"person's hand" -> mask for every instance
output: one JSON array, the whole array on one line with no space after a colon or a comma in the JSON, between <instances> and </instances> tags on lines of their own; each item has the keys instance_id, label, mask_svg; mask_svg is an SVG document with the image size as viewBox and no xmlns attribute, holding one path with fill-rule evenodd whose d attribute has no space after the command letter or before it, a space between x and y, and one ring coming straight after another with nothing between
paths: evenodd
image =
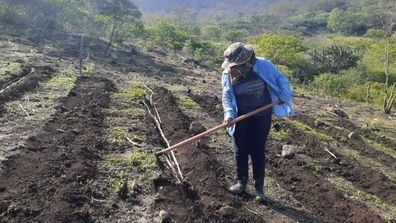
<instances>
[{"instance_id":1,"label":"person's hand","mask_svg":"<svg viewBox=\"0 0 396 223\"><path fill-rule=\"evenodd\" d=\"M233 124L235 123L231 122L234 120L230 117L225 119L224 118L223 124L227 124L227 127L229 127Z\"/></svg>"},{"instance_id":2,"label":"person's hand","mask_svg":"<svg viewBox=\"0 0 396 223\"><path fill-rule=\"evenodd\" d=\"M285 103L284 101L280 100L279 99L278 105L281 105Z\"/></svg>"}]
</instances>

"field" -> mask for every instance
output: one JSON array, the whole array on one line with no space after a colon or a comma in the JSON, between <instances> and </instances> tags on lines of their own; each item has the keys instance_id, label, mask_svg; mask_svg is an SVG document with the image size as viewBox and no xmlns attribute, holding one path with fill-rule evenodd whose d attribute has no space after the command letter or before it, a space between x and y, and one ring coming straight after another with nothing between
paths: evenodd
<instances>
[{"instance_id":1,"label":"field","mask_svg":"<svg viewBox=\"0 0 396 223\"><path fill-rule=\"evenodd\" d=\"M267 146L265 191L269 205L258 204L254 201L252 182L249 182L248 193L242 196L234 196L226 190L234 181L234 166L230 140L225 131L219 131L194 143L182 147L174 151L184 179L177 179L170 169L160 169L153 153L195 135L189 130L191 122L198 122L207 129L222 123L220 75L216 69L199 65L193 60L152 47L125 46L122 50L110 52L110 56L101 54L105 48L88 41L89 54L85 60L84 75L80 76L78 70L78 38L64 38L62 44L52 41L37 43L21 38L1 37L0 42L0 170L0 222L255 222L396 222L396 114L386 115L378 107L296 92L294 102L298 116L286 119L275 118ZM282 158L281 153L283 145L295 145L294 158Z\"/></svg>"}]
</instances>

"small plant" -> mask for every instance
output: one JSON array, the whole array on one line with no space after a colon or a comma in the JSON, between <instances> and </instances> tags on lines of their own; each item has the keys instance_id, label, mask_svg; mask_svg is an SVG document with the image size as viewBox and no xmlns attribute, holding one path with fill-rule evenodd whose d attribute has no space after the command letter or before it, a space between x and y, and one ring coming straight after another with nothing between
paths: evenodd
<instances>
[{"instance_id":1,"label":"small plant","mask_svg":"<svg viewBox=\"0 0 396 223\"><path fill-rule=\"evenodd\" d=\"M125 91L115 94L114 95L115 98L125 103L129 103L132 101L144 100L146 98L147 94L146 90L142 87L133 87Z\"/></svg>"},{"instance_id":2,"label":"small plant","mask_svg":"<svg viewBox=\"0 0 396 223\"><path fill-rule=\"evenodd\" d=\"M59 89L65 90L69 90L73 87L77 77L65 74L58 74L60 75L53 76L49 81L44 84L43 84L46 89L53 90L61 90Z\"/></svg>"},{"instance_id":3,"label":"small plant","mask_svg":"<svg viewBox=\"0 0 396 223\"><path fill-rule=\"evenodd\" d=\"M125 141L125 136L124 131L125 133L125 128L119 127L112 127L107 135L107 140L109 143L118 144L123 144Z\"/></svg>"},{"instance_id":4,"label":"small plant","mask_svg":"<svg viewBox=\"0 0 396 223\"><path fill-rule=\"evenodd\" d=\"M302 123L298 121L292 120L288 121L295 126L297 128L303 132L309 133L308 134L316 137L321 140L328 142L336 141L332 138L332 137L317 131L313 129L309 126Z\"/></svg>"},{"instance_id":5,"label":"small plant","mask_svg":"<svg viewBox=\"0 0 396 223\"><path fill-rule=\"evenodd\" d=\"M195 101L188 97L184 96L180 96L179 98L178 96L178 103L182 108L186 108L190 109L199 108L199 106Z\"/></svg>"},{"instance_id":6,"label":"small plant","mask_svg":"<svg viewBox=\"0 0 396 223\"><path fill-rule=\"evenodd\" d=\"M111 186L112 188L117 191L120 190L121 187L123 183L121 180L118 180L113 182L112 181Z\"/></svg>"},{"instance_id":7,"label":"small plant","mask_svg":"<svg viewBox=\"0 0 396 223\"><path fill-rule=\"evenodd\" d=\"M29 58L25 57L24 56L23 63L25 65L29 65L30 63L30 62Z\"/></svg>"},{"instance_id":8,"label":"small plant","mask_svg":"<svg viewBox=\"0 0 396 223\"><path fill-rule=\"evenodd\" d=\"M291 136L291 131L289 129L283 130L283 129L279 131L271 131L270 135L275 139L280 140L278 141L283 141L289 137Z\"/></svg>"},{"instance_id":9,"label":"small plant","mask_svg":"<svg viewBox=\"0 0 396 223\"><path fill-rule=\"evenodd\" d=\"M266 177L265 180L265 185L270 186L275 186L276 184L276 182L274 178L270 177Z\"/></svg>"},{"instance_id":10,"label":"small plant","mask_svg":"<svg viewBox=\"0 0 396 223\"><path fill-rule=\"evenodd\" d=\"M95 64L93 63L86 63L83 68L83 72L86 74L90 74L93 73L95 66Z\"/></svg>"},{"instance_id":11,"label":"small plant","mask_svg":"<svg viewBox=\"0 0 396 223\"><path fill-rule=\"evenodd\" d=\"M322 171L321 167L312 162L309 161L305 163L305 167L313 172L317 174L321 174L322 172Z\"/></svg>"},{"instance_id":12,"label":"small plant","mask_svg":"<svg viewBox=\"0 0 396 223\"><path fill-rule=\"evenodd\" d=\"M134 152L128 156L131 164L132 166L137 168L140 171L146 171L155 167L155 162L154 158L150 156L146 153L143 151L138 151Z\"/></svg>"}]
</instances>

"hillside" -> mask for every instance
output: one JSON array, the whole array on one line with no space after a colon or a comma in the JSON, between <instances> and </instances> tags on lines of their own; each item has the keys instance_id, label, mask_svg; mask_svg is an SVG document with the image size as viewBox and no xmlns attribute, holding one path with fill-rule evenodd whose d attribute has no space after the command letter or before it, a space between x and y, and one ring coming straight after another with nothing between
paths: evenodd
<instances>
[{"instance_id":1,"label":"hillside","mask_svg":"<svg viewBox=\"0 0 396 223\"><path fill-rule=\"evenodd\" d=\"M153 153L167 147L162 134L171 145L195 135L189 131L190 122L197 121L208 129L222 122L220 77L215 68L199 67L175 54L171 54L154 48L140 48L136 46L126 46L121 50L113 50L109 56L102 56L105 44L90 41L90 52L94 56L85 60L84 76L78 76L78 38L70 37L65 41L45 40L52 45L37 45L25 39L3 36L1 40L0 95L0 156L1 164L0 187L0 222L360 222L396 222L396 115L383 115L380 108L311 95L296 94L294 102L298 115L291 119L275 119L267 149L265 190L270 204L262 205L254 202L251 185L244 196L234 196L226 190L234 181L233 162L230 140L224 130L175 151L184 179L179 183L169 169L160 170ZM289 160L281 156L282 147L287 144L296 146L296 155ZM159 117L162 136L152 116L156 108ZM340 115L337 111L344 111L349 117ZM353 131L357 137L349 136Z\"/></svg>"},{"instance_id":2,"label":"hillside","mask_svg":"<svg viewBox=\"0 0 396 223\"><path fill-rule=\"evenodd\" d=\"M162 11L165 12L169 12L173 9L179 7L183 7L195 10L196 11L206 13L210 10L216 11L226 11L245 12L258 12L257 10L261 10L266 7L277 1L271 0L260 1L254 0L249 0L241 1L243 0L223 1L213 1L207 0L199 1L195 0L193 1L179 0L175 0L159 2L154 0L135 0L133 1L136 5L142 12L149 13L153 13Z\"/></svg>"}]
</instances>

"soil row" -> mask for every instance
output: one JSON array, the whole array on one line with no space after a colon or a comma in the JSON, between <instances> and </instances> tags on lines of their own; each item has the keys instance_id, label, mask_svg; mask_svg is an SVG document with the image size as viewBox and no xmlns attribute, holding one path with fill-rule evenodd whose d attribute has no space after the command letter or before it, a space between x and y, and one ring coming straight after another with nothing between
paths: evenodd
<instances>
[{"instance_id":1,"label":"soil row","mask_svg":"<svg viewBox=\"0 0 396 223\"><path fill-rule=\"evenodd\" d=\"M243 203L241 199L246 199L251 202L254 197L248 197L242 198L234 196L227 191L228 187L226 177L227 172L224 169L223 165L218 161L213 153L214 150L206 146L204 140L191 145L187 145L175 151L177 156L178 161L186 178L182 184L175 184L168 180L157 182L157 187L162 189L159 191L161 199L156 204L159 209L163 209L172 214L172 220L179 222L265 222L265 218L250 212L242 207ZM170 141L174 144L192 136L188 131L190 120L178 107L176 102L171 92L164 88L159 87L154 90L154 95L153 100L157 107L159 114L161 114L163 131Z\"/></svg>"},{"instance_id":2,"label":"soil row","mask_svg":"<svg viewBox=\"0 0 396 223\"><path fill-rule=\"evenodd\" d=\"M392 168L392 169L396 169L396 165L395 158L384 152L380 151L373 147L376 145L371 145L367 143L363 140L359 139L360 136L367 138L384 146L388 148L396 148L396 145L393 145L391 141L386 141L382 140L383 138L377 135L371 131L370 133L366 130L356 127L354 124L347 120L339 120L329 121L329 123L320 123L315 125L315 121L318 121L312 117L302 114L300 114L298 120L323 133L330 136L344 146L355 150L366 157L369 157L373 159L377 160L383 164ZM357 140L352 140L348 139L348 135L353 132L358 136ZM391 151L393 149L388 149Z\"/></svg>"},{"instance_id":3,"label":"soil row","mask_svg":"<svg viewBox=\"0 0 396 223\"><path fill-rule=\"evenodd\" d=\"M104 114L103 110L109 105L109 95L115 88L107 79L82 77L77 79L75 86L66 98L62 99L53 118L47 122L40 133L29 138L19 155L11 157L5 162L4 174L0 178L0 210L2 217L1 222L92 222L90 215L91 190L88 183L95 178L96 170L96 162L100 158L99 153L103 148L104 128L103 124Z\"/></svg>"},{"instance_id":4,"label":"soil row","mask_svg":"<svg viewBox=\"0 0 396 223\"><path fill-rule=\"evenodd\" d=\"M336 125L341 126L344 128L349 130L349 131L357 133L357 134L365 137L366 138L376 142L381 142L381 144L396 151L396 141L392 140L387 137L378 135L375 131L381 131L381 129L372 129L359 127L349 120L341 118L337 118L339 119L333 119L332 122Z\"/></svg>"},{"instance_id":5,"label":"soil row","mask_svg":"<svg viewBox=\"0 0 396 223\"><path fill-rule=\"evenodd\" d=\"M22 69L20 74L16 75L13 79L7 80L0 84L0 91L1 89L0 98L0 116L4 111L4 104L7 102L18 99L23 96L26 92L28 92L34 89L38 86L40 82L43 82L51 78L52 75L54 75L55 70L50 67L46 66L40 67L25 67Z\"/></svg>"},{"instance_id":6,"label":"soil row","mask_svg":"<svg viewBox=\"0 0 396 223\"><path fill-rule=\"evenodd\" d=\"M385 202L389 204L396 204L396 188L395 183L390 180L383 174L370 167L361 165L360 163L348 157L343 157L336 153L341 158L341 164L338 162L332 162L331 156L323 149L327 146L318 139L315 139L302 145L300 140L298 144L305 147L304 154L320 162L320 165L326 167L326 170L341 176L363 191L366 191L380 198ZM354 142L338 140L338 142L346 148L358 151L366 157L379 161L388 167L393 167L395 163L393 158L374 149L360 141L356 140ZM324 132L335 139L341 139L342 136L345 137L346 132L341 132L333 127L328 126L325 128L320 126L320 130ZM308 124L314 129L312 118L305 116L300 116L299 121ZM298 131L302 138L312 137L291 126L288 126L294 133Z\"/></svg>"}]
</instances>

